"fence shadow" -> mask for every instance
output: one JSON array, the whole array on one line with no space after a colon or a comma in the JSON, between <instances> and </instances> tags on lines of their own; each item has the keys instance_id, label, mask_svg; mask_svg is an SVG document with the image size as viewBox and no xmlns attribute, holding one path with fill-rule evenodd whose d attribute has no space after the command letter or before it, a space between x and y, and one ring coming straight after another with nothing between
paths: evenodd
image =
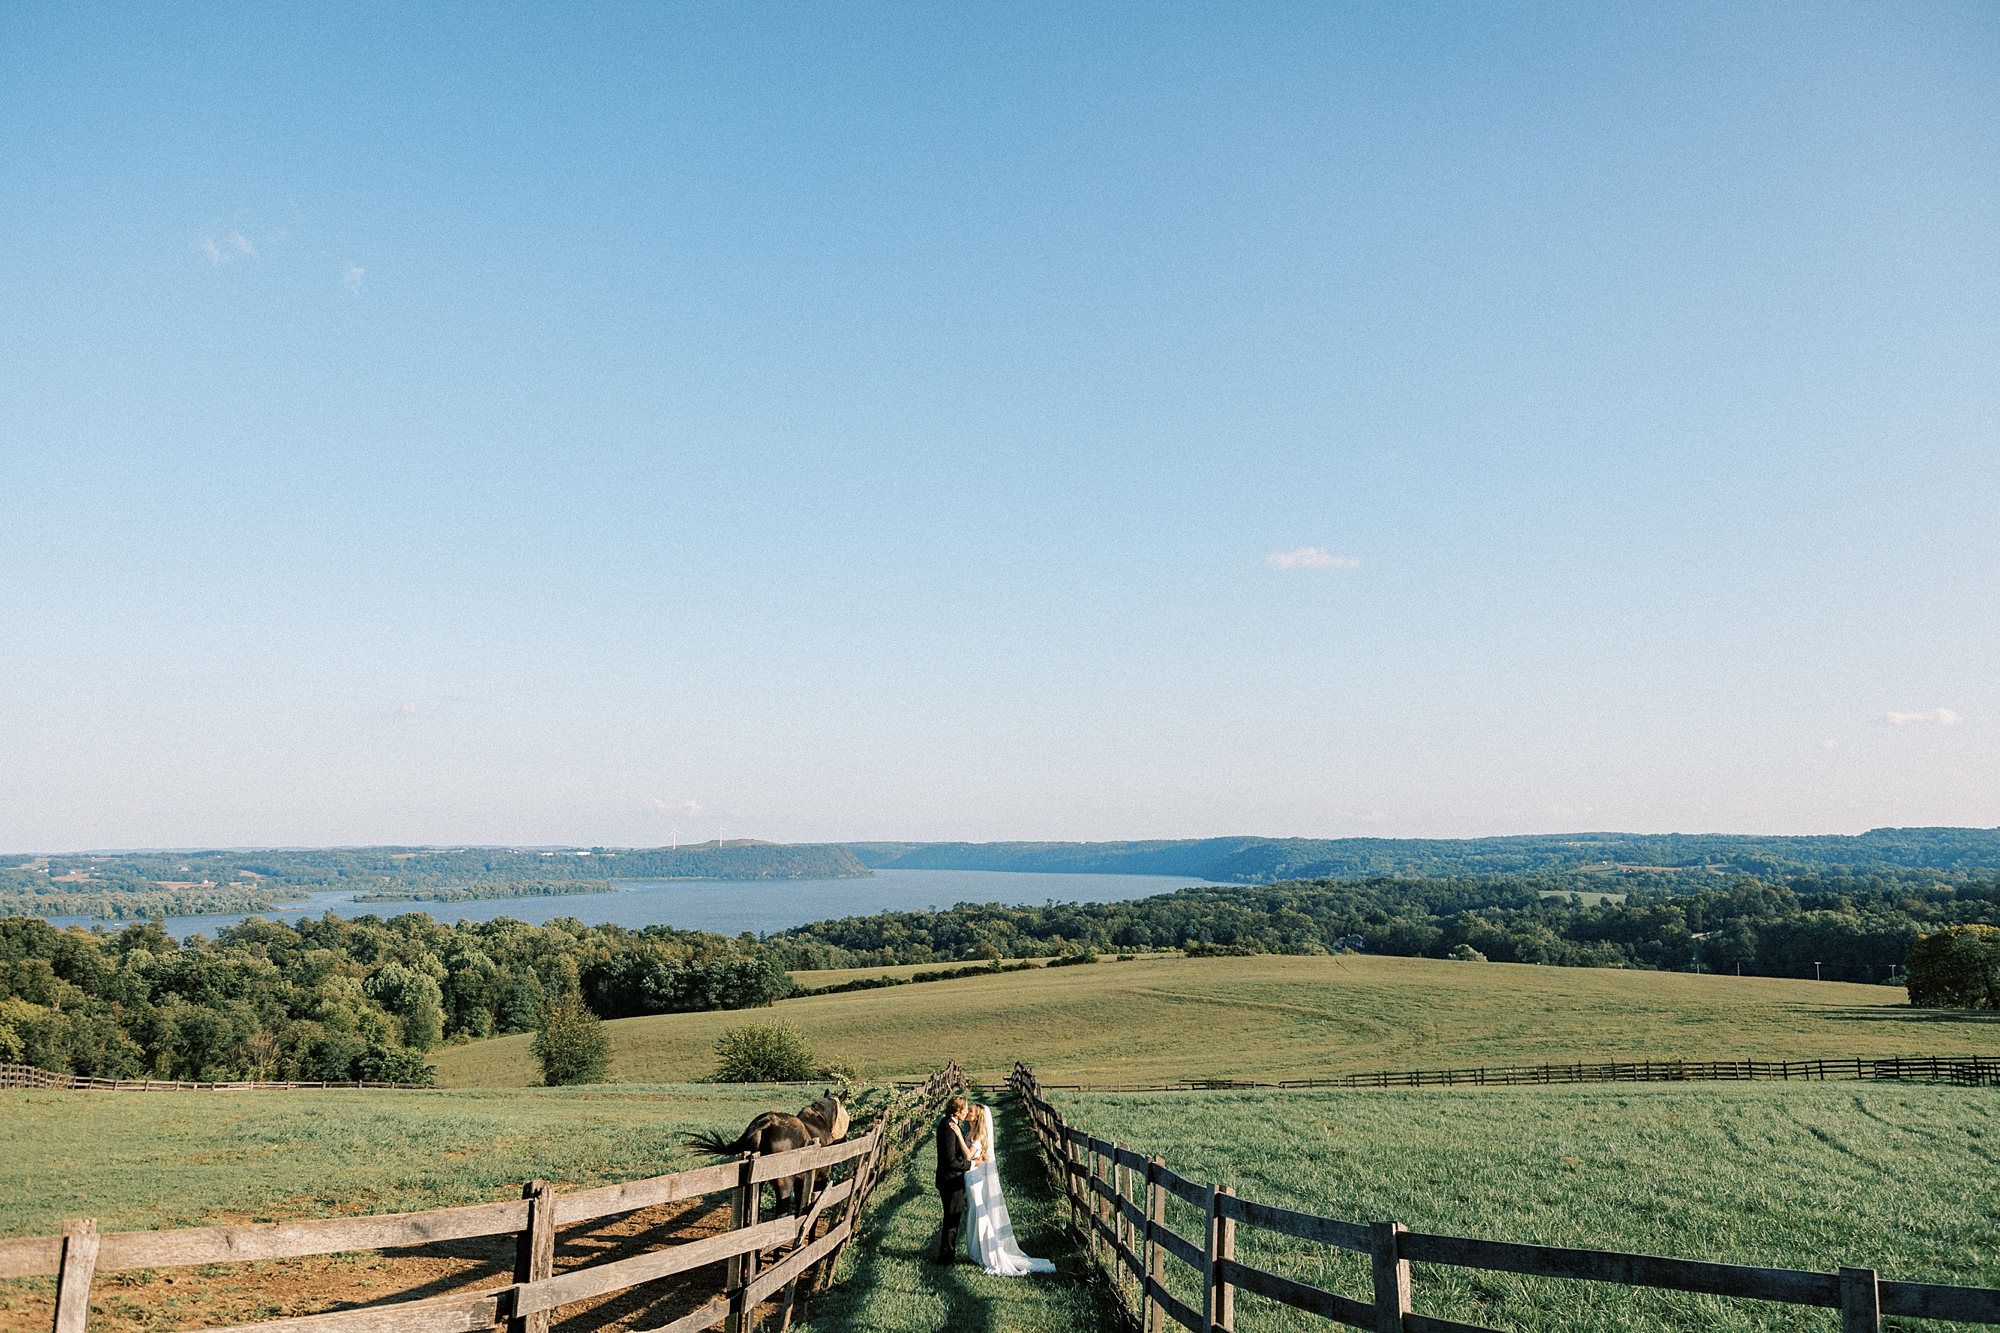
<instances>
[{"instance_id":1,"label":"fence shadow","mask_svg":"<svg viewBox=\"0 0 2000 1333\"><path fill-rule=\"evenodd\" d=\"M1884 1007L1855 1007L1844 1009L1819 1010L1817 1015L1829 1022L1881 1023L1894 1024L2000 1025L2000 1011L1985 1011Z\"/></svg>"}]
</instances>

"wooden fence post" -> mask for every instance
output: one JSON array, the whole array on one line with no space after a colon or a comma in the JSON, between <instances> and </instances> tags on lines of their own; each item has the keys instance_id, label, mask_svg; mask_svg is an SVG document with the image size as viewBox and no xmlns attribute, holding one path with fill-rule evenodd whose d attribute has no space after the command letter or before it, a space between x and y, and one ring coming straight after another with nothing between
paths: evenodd
<instances>
[{"instance_id":1,"label":"wooden fence post","mask_svg":"<svg viewBox=\"0 0 2000 1333\"><path fill-rule=\"evenodd\" d=\"M1841 1297L1841 1333L1879 1333L1880 1321L1877 1273L1872 1269L1841 1267L1839 1274Z\"/></svg>"},{"instance_id":2,"label":"wooden fence post","mask_svg":"<svg viewBox=\"0 0 2000 1333\"><path fill-rule=\"evenodd\" d=\"M1227 1333L1234 1333L1234 1283L1230 1280L1229 1265L1235 1258L1236 1223L1234 1218L1218 1215L1215 1220L1215 1299L1212 1319L1214 1327ZM1234 1190L1229 1187L1219 1187L1218 1195L1233 1198Z\"/></svg>"},{"instance_id":3,"label":"wooden fence post","mask_svg":"<svg viewBox=\"0 0 2000 1333\"><path fill-rule=\"evenodd\" d=\"M1411 1294L1409 1264L1399 1256L1399 1237L1407 1229L1397 1222L1383 1221L1374 1224L1372 1258L1377 1333L1404 1333L1403 1316L1411 1312Z\"/></svg>"},{"instance_id":4,"label":"wooden fence post","mask_svg":"<svg viewBox=\"0 0 2000 1333\"><path fill-rule=\"evenodd\" d=\"M527 1224L517 1237L514 1279L517 1283L541 1281L553 1276L554 1224L553 1190L548 1181L534 1180L524 1186L522 1196L528 1203ZM509 1319L509 1333L547 1333L551 1312L546 1310Z\"/></svg>"},{"instance_id":5,"label":"wooden fence post","mask_svg":"<svg viewBox=\"0 0 2000 1333\"><path fill-rule=\"evenodd\" d=\"M1110 1143L1112 1201L1113 1267L1114 1285L1121 1294L1127 1270L1124 1253L1129 1246L1128 1225L1123 1202L1127 1196L1129 1172L1120 1159L1120 1148L1116 1141Z\"/></svg>"},{"instance_id":6,"label":"wooden fence post","mask_svg":"<svg viewBox=\"0 0 2000 1333\"><path fill-rule=\"evenodd\" d=\"M1101 1200L1096 1187L1100 1179L1102 1155L1098 1152L1095 1138L1086 1141L1085 1148L1089 1171L1084 1180L1088 1206L1086 1215L1088 1219L1091 1258L1096 1263L1100 1257L1100 1234L1098 1224L1101 1212Z\"/></svg>"},{"instance_id":7,"label":"wooden fence post","mask_svg":"<svg viewBox=\"0 0 2000 1333\"><path fill-rule=\"evenodd\" d=\"M1078 1207L1079 1199L1073 1167L1075 1163L1075 1144L1068 1134L1066 1124L1062 1131L1063 1159L1063 1182L1065 1194L1070 1206L1072 1228L1080 1228Z\"/></svg>"},{"instance_id":8,"label":"wooden fence post","mask_svg":"<svg viewBox=\"0 0 2000 1333\"><path fill-rule=\"evenodd\" d=\"M84 1333L89 1311L90 1292L100 1241L94 1218L65 1220L62 1225L57 1301L54 1318L54 1333Z\"/></svg>"},{"instance_id":9,"label":"wooden fence post","mask_svg":"<svg viewBox=\"0 0 2000 1333\"><path fill-rule=\"evenodd\" d=\"M1218 1185L1211 1183L1205 1187L1201 1274L1202 1282L1202 1297L1199 1308L1205 1331L1214 1327L1217 1307L1216 1292L1216 1264L1218 1240L1217 1211Z\"/></svg>"},{"instance_id":10,"label":"wooden fence post","mask_svg":"<svg viewBox=\"0 0 2000 1333\"><path fill-rule=\"evenodd\" d=\"M725 1282L729 1303L729 1311L725 1323L725 1333L750 1333L751 1318L755 1310L748 1305L746 1286L755 1276L757 1255L753 1252L733 1256L727 1260ZM757 1225L762 1193L761 1185L752 1180L758 1153L747 1153L741 1160L739 1182L732 1195L732 1231Z\"/></svg>"},{"instance_id":11,"label":"wooden fence post","mask_svg":"<svg viewBox=\"0 0 2000 1333\"><path fill-rule=\"evenodd\" d=\"M1155 1288L1164 1289L1166 1255L1164 1247L1156 1237L1155 1229L1164 1229L1166 1217L1166 1190L1158 1175L1165 1169L1163 1156L1150 1157L1146 1173L1147 1195L1146 1271L1142 1286L1143 1333L1164 1333L1165 1317L1164 1307L1154 1297Z\"/></svg>"}]
</instances>

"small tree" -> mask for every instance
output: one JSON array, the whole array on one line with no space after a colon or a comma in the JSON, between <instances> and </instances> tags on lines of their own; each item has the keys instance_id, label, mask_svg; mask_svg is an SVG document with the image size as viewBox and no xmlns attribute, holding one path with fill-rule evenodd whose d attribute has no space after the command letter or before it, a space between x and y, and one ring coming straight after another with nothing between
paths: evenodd
<instances>
[{"instance_id":1,"label":"small tree","mask_svg":"<svg viewBox=\"0 0 2000 1333\"><path fill-rule=\"evenodd\" d=\"M578 991L566 988L543 1005L538 1031L530 1050L541 1066L545 1087L607 1082L609 1044L598 1019L584 1004Z\"/></svg>"},{"instance_id":2,"label":"small tree","mask_svg":"<svg viewBox=\"0 0 2000 1333\"><path fill-rule=\"evenodd\" d=\"M817 1064L813 1049L801 1032L788 1021L769 1024L752 1024L726 1030L714 1045L718 1061L714 1076L715 1081L729 1083L806 1081L813 1078Z\"/></svg>"},{"instance_id":3,"label":"small tree","mask_svg":"<svg viewBox=\"0 0 2000 1333\"><path fill-rule=\"evenodd\" d=\"M1984 925L1963 925L1919 937L1908 949L1906 960L1910 1004L1921 1007L2000 1009L2000 928Z\"/></svg>"}]
</instances>

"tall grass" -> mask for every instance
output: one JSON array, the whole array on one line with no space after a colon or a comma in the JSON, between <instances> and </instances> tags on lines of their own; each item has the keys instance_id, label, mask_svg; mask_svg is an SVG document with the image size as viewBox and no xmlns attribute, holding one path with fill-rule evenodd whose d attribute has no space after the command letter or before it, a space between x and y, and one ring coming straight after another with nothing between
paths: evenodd
<instances>
[{"instance_id":1,"label":"tall grass","mask_svg":"<svg viewBox=\"0 0 2000 1333\"><path fill-rule=\"evenodd\" d=\"M1072 1124L1164 1158L1184 1176L1233 1186L1242 1196L1348 1220L1394 1220L1421 1231L1825 1271L1848 1265L1877 1268L1887 1278L2000 1285L2000 1091L1870 1084L1791 1084L1102 1095L1051 1093ZM1414 1307L1423 1313L1513 1330L1833 1328L1838 1318L1793 1307L1417 1265ZM1371 1291L1365 1258L1243 1228L1238 1255L1249 1262L1364 1299ZM1238 1327L1249 1332L1327 1326L1253 1296L1242 1296ZM1200 1223L1176 1200L1171 1221L1182 1234L1200 1237ZM1183 1268L1177 1280L1185 1296L1194 1286Z\"/></svg>"}]
</instances>

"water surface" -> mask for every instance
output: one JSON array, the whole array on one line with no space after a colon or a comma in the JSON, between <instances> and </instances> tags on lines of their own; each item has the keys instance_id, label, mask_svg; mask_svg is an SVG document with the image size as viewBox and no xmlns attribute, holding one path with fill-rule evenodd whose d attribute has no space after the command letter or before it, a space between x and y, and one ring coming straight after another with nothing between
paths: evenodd
<instances>
[{"instance_id":1,"label":"water surface","mask_svg":"<svg viewBox=\"0 0 2000 1333\"><path fill-rule=\"evenodd\" d=\"M536 924L558 917L576 917L588 925L615 924L633 929L654 923L734 935L744 931L764 934L815 921L895 910L946 908L962 901L1016 905L1056 902L1113 902L1150 896L1214 882L1193 877L917 869L879 871L869 878L778 881L620 881L612 893L445 903L415 901L356 903L353 889L314 894L303 903L282 905L254 915L291 922L329 912L348 920L366 913L386 917L422 910L441 922L486 921L504 917ZM168 934L184 939L196 932L212 938L218 930L241 923L244 914L167 917ZM127 924L85 917L50 918L55 926L101 924L113 932Z\"/></svg>"}]
</instances>

